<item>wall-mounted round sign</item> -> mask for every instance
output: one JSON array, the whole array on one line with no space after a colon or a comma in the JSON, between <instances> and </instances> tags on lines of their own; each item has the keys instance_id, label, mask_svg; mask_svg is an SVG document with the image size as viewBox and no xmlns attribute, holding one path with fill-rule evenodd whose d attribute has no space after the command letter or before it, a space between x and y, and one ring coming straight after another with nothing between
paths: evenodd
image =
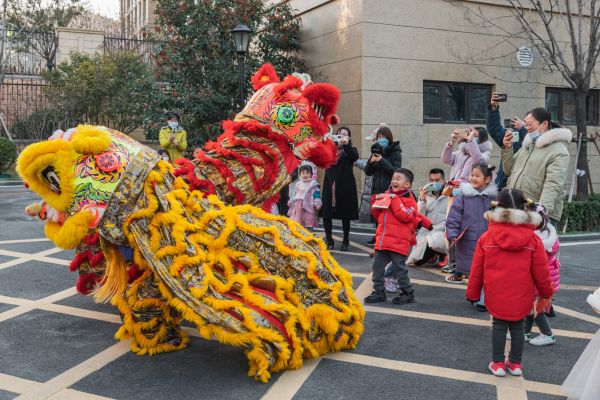
<instances>
[{"instance_id":1,"label":"wall-mounted round sign","mask_svg":"<svg viewBox=\"0 0 600 400\"><path fill-rule=\"evenodd\" d=\"M517 58L519 62L520 66L527 67L531 65L533 61L533 54L530 48L526 47L527 46L523 46L518 49L517 54Z\"/></svg>"}]
</instances>

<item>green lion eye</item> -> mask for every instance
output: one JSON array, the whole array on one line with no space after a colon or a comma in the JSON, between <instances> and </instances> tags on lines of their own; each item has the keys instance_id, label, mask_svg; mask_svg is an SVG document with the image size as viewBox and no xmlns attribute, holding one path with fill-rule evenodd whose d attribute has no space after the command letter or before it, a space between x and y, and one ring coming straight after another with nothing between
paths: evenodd
<instances>
[{"instance_id":1,"label":"green lion eye","mask_svg":"<svg viewBox=\"0 0 600 400\"><path fill-rule=\"evenodd\" d=\"M280 122L284 124L288 124L292 122L294 120L295 116L295 112L293 108L288 106L282 106L278 109L277 114L277 118Z\"/></svg>"}]
</instances>

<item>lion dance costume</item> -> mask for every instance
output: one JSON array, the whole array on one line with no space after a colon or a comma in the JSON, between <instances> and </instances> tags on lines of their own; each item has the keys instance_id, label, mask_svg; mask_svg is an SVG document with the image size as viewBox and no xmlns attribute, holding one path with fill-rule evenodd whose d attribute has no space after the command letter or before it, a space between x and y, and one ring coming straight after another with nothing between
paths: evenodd
<instances>
[{"instance_id":1,"label":"lion dance costume","mask_svg":"<svg viewBox=\"0 0 600 400\"><path fill-rule=\"evenodd\" d=\"M224 134L196 152L194 161L180 160L178 169L161 160L155 152L123 134L104 127L81 125L66 132L56 131L47 142L32 144L21 153L16 167L27 186L40 195L44 202L27 207L27 214L46 219L45 234L59 247L77 250L70 269L79 271L78 290L85 294L92 292L97 301L111 301L121 312L123 324L115 335L119 340L131 339L131 350L140 355L174 351L185 347L189 339L180 326L182 318L197 325L201 337L244 348L250 364L249 375L265 383L273 372L301 367L303 358L315 358L326 353L355 347L363 331L364 311L352 291L350 274L339 266L320 241L294 221L263 212L278 198L278 191L290 182L290 174L304 158L326 167L335 161L336 147L324 137L334 120L339 93L331 84L312 84L308 75L288 76L280 83L272 66L264 65L252 79L256 93L234 121L224 121Z\"/></svg>"}]
</instances>

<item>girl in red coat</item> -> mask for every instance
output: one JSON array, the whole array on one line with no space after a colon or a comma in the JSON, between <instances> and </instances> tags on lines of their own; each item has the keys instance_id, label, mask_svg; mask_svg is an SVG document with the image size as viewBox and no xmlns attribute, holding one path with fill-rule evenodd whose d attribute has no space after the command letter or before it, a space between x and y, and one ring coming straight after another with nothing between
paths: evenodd
<instances>
[{"instance_id":1,"label":"girl in red coat","mask_svg":"<svg viewBox=\"0 0 600 400\"><path fill-rule=\"evenodd\" d=\"M522 375L522 356L524 345L525 318L533 307L534 301L534 292L536 288L542 299L550 299L554 293L547 266L547 257L543 243L535 231L542 221L541 215L533 211L525 211L527 202L521 191L513 189L504 189L498 196L498 205L492 210L484 214L489 223L488 231L481 236L476 247L466 294L467 300L478 301L483 286L485 293L485 304L489 312L493 317L492 342L492 360L488 367L495 376L506 376L506 369L513 375ZM510 353L506 361L504 351L508 329L512 338Z\"/></svg>"}]
</instances>

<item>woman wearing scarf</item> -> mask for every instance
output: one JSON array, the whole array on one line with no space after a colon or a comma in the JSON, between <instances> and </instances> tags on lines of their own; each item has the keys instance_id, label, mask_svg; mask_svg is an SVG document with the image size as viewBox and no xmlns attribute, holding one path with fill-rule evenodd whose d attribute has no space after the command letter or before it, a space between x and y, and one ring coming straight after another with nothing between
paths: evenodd
<instances>
[{"instance_id":1,"label":"woman wearing scarf","mask_svg":"<svg viewBox=\"0 0 600 400\"><path fill-rule=\"evenodd\" d=\"M349 244L350 220L358 220L358 203L356 182L353 171L353 164L359 157L357 149L351 145L351 130L346 127L340 127L335 134L342 138L338 143L338 147L337 160L336 164L326 170L323 186L322 195L322 211L323 223L325 231L327 248L334 249L334 241L332 235L332 219L339 219L342 221L343 233L343 241L340 250L347 251Z\"/></svg>"}]
</instances>

